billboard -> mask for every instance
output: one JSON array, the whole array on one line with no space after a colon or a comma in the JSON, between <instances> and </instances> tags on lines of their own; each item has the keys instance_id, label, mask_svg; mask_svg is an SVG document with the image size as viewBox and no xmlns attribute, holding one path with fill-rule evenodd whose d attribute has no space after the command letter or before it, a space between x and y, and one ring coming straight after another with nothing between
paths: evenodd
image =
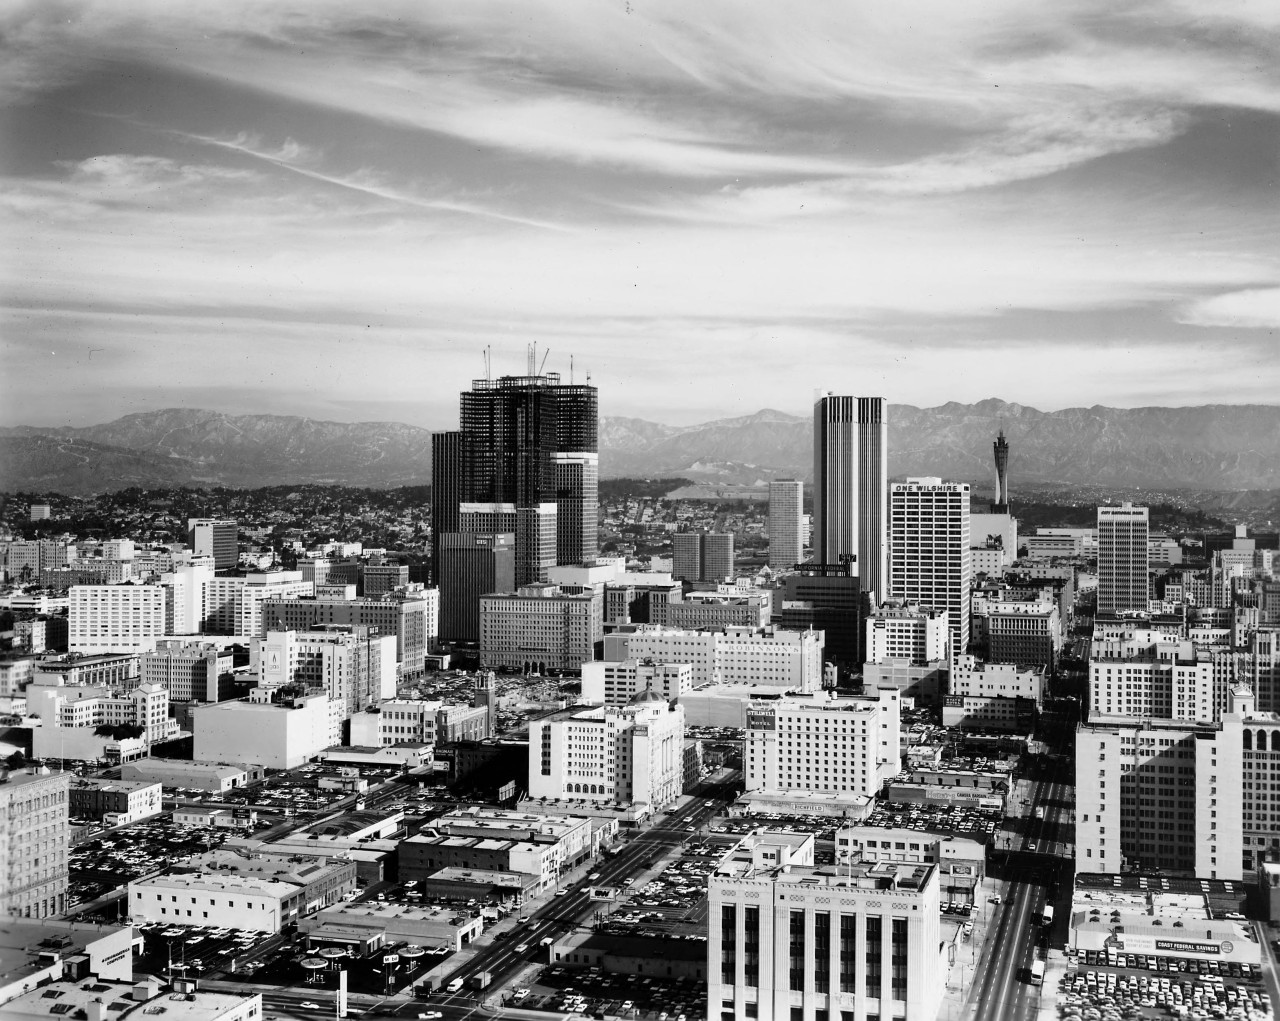
<instances>
[{"instance_id":1,"label":"billboard","mask_svg":"<svg viewBox=\"0 0 1280 1021\"><path fill-rule=\"evenodd\" d=\"M590 900L597 900L612 901L617 899L617 890L613 888L599 887L594 887L590 889Z\"/></svg>"}]
</instances>

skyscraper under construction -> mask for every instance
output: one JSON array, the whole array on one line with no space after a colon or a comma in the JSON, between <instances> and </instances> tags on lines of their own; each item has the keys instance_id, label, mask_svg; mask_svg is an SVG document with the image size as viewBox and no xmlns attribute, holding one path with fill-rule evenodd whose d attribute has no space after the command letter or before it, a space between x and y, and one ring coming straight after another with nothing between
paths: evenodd
<instances>
[{"instance_id":1,"label":"skyscraper under construction","mask_svg":"<svg viewBox=\"0 0 1280 1021\"><path fill-rule=\"evenodd\" d=\"M532 374L527 375L473 380L471 390L461 393L459 430L433 436L432 497L433 559L439 580L441 536L456 533L513 533L516 538L516 584L545 580L548 567L583 562L597 555L598 473L598 389L589 385L562 384L558 373Z\"/></svg>"}]
</instances>

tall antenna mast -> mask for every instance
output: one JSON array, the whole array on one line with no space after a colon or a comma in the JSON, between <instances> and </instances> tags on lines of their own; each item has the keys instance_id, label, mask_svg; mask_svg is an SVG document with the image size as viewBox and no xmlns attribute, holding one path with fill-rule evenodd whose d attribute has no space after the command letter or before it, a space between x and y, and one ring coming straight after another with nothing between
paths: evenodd
<instances>
[{"instance_id":1,"label":"tall antenna mast","mask_svg":"<svg viewBox=\"0 0 1280 1021\"><path fill-rule=\"evenodd\" d=\"M570 382L572 386L575 382L574 377L574 359L571 353L570 360Z\"/></svg>"}]
</instances>

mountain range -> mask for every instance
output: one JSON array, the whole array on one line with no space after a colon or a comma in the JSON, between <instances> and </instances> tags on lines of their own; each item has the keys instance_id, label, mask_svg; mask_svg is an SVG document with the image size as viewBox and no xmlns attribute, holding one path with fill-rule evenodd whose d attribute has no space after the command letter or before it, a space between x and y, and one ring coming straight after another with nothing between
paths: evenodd
<instances>
[{"instance_id":1,"label":"mountain range","mask_svg":"<svg viewBox=\"0 0 1280 1021\"><path fill-rule=\"evenodd\" d=\"M988 482L993 475L992 442L1002 427L1010 444L1010 484L1097 485L1167 489L1243 490L1280 488L1280 406L1258 405L1120 409L1097 406L1046 412L992 398L972 405L950 403L933 409L891 404L888 414L890 476L932 475ZM0 491L54 491L78 495L130 487L224 486L249 488L310 482L375 487L430 483L431 432L395 422L340 423L277 415L228 415L200 409L168 409L129 415L103 425L79 427L0 427ZM812 458L811 419L768 409L749 415L678 428L633 418L605 417L600 422L600 467L603 477L679 477L726 485L752 485L783 477L810 477Z\"/></svg>"}]
</instances>

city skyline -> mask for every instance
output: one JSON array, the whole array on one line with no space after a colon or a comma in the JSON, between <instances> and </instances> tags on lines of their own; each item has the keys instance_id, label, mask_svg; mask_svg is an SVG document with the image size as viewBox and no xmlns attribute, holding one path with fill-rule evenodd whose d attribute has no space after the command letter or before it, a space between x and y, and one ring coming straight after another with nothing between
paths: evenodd
<instances>
[{"instance_id":1,"label":"city skyline","mask_svg":"<svg viewBox=\"0 0 1280 1021\"><path fill-rule=\"evenodd\" d=\"M2 424L83 425L168 406L447 427L455 380L482 376L481 350L492 344L495 374L518 371L527 342L552 352L546 369L593 379L611 413L685 425L777 406L796 414L816 385L926 407L999 395L1041 408L1275 402L1280 296L1273 187L1280 81L1258 49L1278 28L1266 6L1211 13L1173 4L1120 12L1084 3L1034 13L1016 6L798 13L757 5L674 6L442 5L166 5L127 3L14 6L1 18L7 54L0 86L4 228L14 241L4 265Z\"/></svg>"}]
</instances>

